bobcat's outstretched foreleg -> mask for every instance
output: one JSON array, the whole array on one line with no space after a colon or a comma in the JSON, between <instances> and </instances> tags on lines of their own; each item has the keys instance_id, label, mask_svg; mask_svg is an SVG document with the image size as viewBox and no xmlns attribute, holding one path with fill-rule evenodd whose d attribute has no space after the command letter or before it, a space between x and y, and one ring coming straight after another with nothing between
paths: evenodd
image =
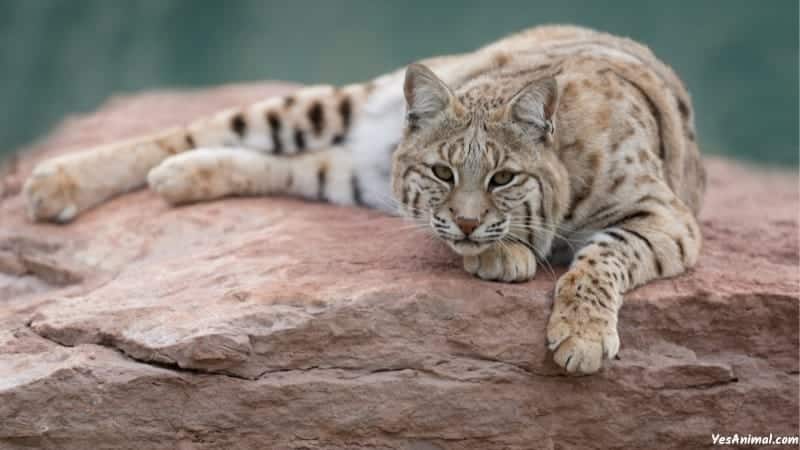
<instances>
[{"instance_id":1,"label":"bobcat's outstretched foreleg","mask_svg":"<svg viewBox=\"0 0 800 450\"><path fill-rule=\"evenodd\" d=\"M578 252L568 272L559 279L556 287L554 303L547 330L548 347L554 351L554 361L569 372L592 373L600 369L603 358L613 358L618 352L620 343L617 331L618 314L625 292L654 279L677 275L695 264L700 250L700 232L695 218L687 207L667 189L649 196L639 204L637 209L593 236L587 245Z\"/></svg>"}]
</instances>

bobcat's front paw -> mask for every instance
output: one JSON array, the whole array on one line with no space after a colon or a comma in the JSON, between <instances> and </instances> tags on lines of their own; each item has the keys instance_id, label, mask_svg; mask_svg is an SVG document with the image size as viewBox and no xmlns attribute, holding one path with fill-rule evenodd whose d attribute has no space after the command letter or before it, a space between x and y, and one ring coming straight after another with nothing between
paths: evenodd
<instances>
[{"instance_id":1,"label":"bobcat's front paw","mask_svg":"<svg viewBox=\"0 0 800 450\"><path fill-rule=\"evenodd\" d=\"M77 181L61 166L49 164L42 164L36 167L25 183L23 189L23 194L26 200L28 215L33 220L53 221L62 223L72 220L80 210L80 206L78 202L79 187Z\"/></svg>"},{"instance_id":2,"label":"bobcat's front paw","mask_svg":"<svg viewBox=\"0 0 800 450\"><path fill-rule=\"evenodd\" d=\"M520 282L532 279L535 275L537 266L535 257L531 250L521 244L505 243L501 245L496 244L477 256L464 256L464 267L466 271L485 280L512 282Z\"/></svg>"},{"instance_id":3,"label":"bobcat's front paw","mask_svg":"<svg viewBox=\"0 0 800 450\"><path fill-rule=\"evenodd\" d=\"M613 291L594 284L591 277L570 272L560 279L556 288L556 295L553 308L547 328L547 338L549 350L554 351L554 361L568 372L588 374L596 372L601 368L604 357L610 359L617 355L620 344L617 329L617 306L620 302L620 298L605 298L614 295Z\"/></svg>"}]
</instances>

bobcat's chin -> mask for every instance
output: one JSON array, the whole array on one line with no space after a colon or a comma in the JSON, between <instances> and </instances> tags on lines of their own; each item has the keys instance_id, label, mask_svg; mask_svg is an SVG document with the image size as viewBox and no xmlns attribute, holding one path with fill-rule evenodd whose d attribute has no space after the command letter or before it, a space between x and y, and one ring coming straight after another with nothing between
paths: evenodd
<instances>
[{"instance_id":1,"label":"bobcat's chin","mask_svg":"<svg viewBox=\"0 0 800 450\"><path fill-rule=\"evenodd\" d=\"M478 242L468 239L455 240L447 239L446 241L449 247L458 254L462 256L475 256L480 254L487 250L490 246L491 242Z\"/></svg>"}]
</instances>

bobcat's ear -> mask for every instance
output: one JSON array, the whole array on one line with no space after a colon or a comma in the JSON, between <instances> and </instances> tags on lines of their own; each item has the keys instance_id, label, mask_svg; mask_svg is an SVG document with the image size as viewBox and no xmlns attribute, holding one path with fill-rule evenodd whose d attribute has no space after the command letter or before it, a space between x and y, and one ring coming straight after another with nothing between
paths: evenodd
<instances>
[{"instance_id":1,"label":"bobcat's ear","mask_svg":"<svg viewBox=\"0 0 800 450\"><path fill-rule=\"evenodd\" d=\"M449 108L456 101L450 89L430 69L423 65L414 63L407 67L404 85L404 92L407 108L407 127L412 130L430 124Z\"/></svg>"},{"instance_id":2,"label":"bobcat's ear","mask_svg":"<svg viewBox=\"0 0 800 450\"><path fill-rule=\"evenodd\" d=\"M558 105L558 86L554 77L546 77L530 83L518 92L510 101L508 112L511 120L524 124L533 126L540 130L543 137L547 139L551 138L554 131L554 125L553 121Z\"/></svg>"}]
</instances>

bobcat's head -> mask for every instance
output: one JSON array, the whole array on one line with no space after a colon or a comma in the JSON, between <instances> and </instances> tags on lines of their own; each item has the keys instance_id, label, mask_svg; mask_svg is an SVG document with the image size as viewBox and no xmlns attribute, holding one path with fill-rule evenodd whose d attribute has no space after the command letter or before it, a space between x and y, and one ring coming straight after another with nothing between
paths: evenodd
<instances>
[{"instance_id":1,"label":"bobcat's head","mask_svg":"<svg viewBox=\"0 0 800 450\"><path fill-rule=\"evenodd\" d=\"M532 247L549 246L552 239L552 227L563 208L559 185L567 184L563 174L554 168L554 120L558 102L557 84L554 78L548 77L528 82L494 82L489 78L473 82L455 93L427 67L414 63L407 69L404 90L407 106L407 119L404 137L394 154L392 181L393 194L408 215L425 222L456 252L466 256L479 254L495 243L521 241ZM537 248L546 253L550 248Z\"/></svg>"}]
</instances>

